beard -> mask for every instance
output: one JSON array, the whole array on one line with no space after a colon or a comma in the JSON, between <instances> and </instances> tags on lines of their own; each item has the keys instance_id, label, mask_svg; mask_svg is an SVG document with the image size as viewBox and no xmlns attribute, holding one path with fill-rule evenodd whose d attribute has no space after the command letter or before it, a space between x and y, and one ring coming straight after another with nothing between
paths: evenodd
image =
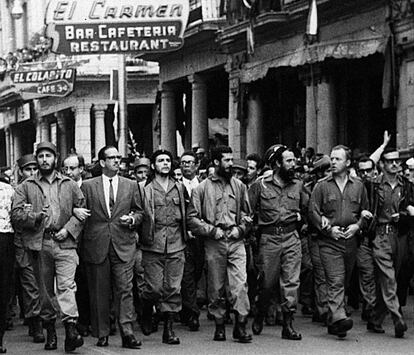
<instances>
[{"instance_id":1,"label":"beard","mask_svg":"<svg viewBox=\"0 0 414 355\"><path fill-rule=\"evenodd\" d=\"M295 172L294 168L287 169L283 166L281 166L279 170L279 174L283 181L288 182L292 181L293 180L295 176Z\"/></svg>"},{"instance_id":2,"label":"beard","mask_svg":"<svg viewBox=\"0 0 414 355\"><path fill-rule=\"evenodd\" d=\"M50 168L46 167L41 167L43 166L39 165L39 170L42 176L49 175L55 170L55 165L56 165L54 161L53 163L52 163Z\"/></svg>"},{"instance_id":3,"label":"beard","mask_svg":"<svg viewBox=\"0 0 414 355\"><path fill-rule=\"evenodd\" d=\"M231 177L233 176L233 172L231 167L230 167L226 170L221 164L217 170L217 175L224 178L226 181L230 181Z\"/></svg>"}]
</instances>

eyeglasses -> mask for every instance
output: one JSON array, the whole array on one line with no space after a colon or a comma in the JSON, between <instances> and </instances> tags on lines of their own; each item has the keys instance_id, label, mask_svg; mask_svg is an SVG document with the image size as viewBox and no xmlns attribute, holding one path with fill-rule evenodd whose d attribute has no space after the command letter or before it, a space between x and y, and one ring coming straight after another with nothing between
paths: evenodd
<instances>
[{"instance_id":1,"label":"eyeglasses","mask_svg":"<svg viewBox=\"0 0 414 355\"><path fill-rule=\"evenodd\" d=\"M111 160L116 160L114 159L121 160L122 158L122 156L120 155L116 155L112 156L106 156L106 159Z\"/></svg>"},{"instance_id":2,"label":"eyeglasses","mask_svg":"<svg viewBox=\"0 0 414 355\"><path fill-rule=\"evenodd\" d=\"M385 159L385 162L390 164L394 163L398 165L402 164L401 163L401 160L397 159Z\"/></svg>"},{"instance_id":3,"label":"eyeglasses","mask_svg":"<svg viewBox=\"0 0 414 355\"><path fill-rule=\"evenodd\" d=\"M191 165L195 164L195 161L181 161L181 165Z\"/></svg>"},{"instance_id":4,"label":"eyeglasses","mask_svg":"<svg viewBox=\"0 0 414 355\"><path fill-rule=\"evenodd\" d=\"M359 172L362 174L367 173L371 173L373 170L373 168L370 168L366 169L359 169Z\"/></svg>"}]
</instances>

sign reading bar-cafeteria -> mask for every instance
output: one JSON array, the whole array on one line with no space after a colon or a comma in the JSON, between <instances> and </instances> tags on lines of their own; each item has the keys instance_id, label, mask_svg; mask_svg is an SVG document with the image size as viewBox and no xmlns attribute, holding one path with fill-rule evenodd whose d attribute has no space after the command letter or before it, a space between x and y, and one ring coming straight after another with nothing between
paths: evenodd
<instances>
[{"instance_id":1,"label":"sign reading bar-cafeteria","mask_svg":"<svg viewBox=\"0 0 414 355\"><path fill-rule=\"evenodd\" d=\"M54 52L70 55L95 54L137 53L150 52L166 52L176 50L183 46L183 38L189 15L189 0L71 0L50 0L46 14L47 36L53 40L52 48Z\"/></svg>"}]
</instances>

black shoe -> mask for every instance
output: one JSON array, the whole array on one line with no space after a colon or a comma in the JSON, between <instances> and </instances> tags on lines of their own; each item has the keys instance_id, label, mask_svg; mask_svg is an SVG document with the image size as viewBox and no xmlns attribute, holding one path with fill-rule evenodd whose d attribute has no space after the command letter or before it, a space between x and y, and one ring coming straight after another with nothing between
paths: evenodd
<instances>
[{"instance_id":1,"label":"black shoe","mask_svg":"<svg viewBox=\"0 0 414 355\"><path fill-rule=\"evenodd\" d=\"M30 318L29 323L31 327L31 330L34 344L35 343L44 343L45 341L45 337L43 333L43 329L42 320L38 317L32 317L34 318Z\"/></svg>"},{"instance_id":2,"label":"black shoe","mask_svg":"<svg viewBox=\"0 0 414 355\"><path fill-rule=\"evenodd\" d=\"M395 331L395 337L398 338L403 338L404 336L405 330L406 332L408 328L405 322L402 318L400 318L394 323Z\"/></svg>"},{"instance_id":3,"label":"black shoe","mask_svg":"<svg viewBox=\"0 0 414 355\"><path fill-rule=\"evenodd\" d=\"M215 320L216 326L213 340L216 341L224 341L226 340L225 331L224 319L217 320L217 319Z\"/></svg>"},{"instance_id":4,"label":"black shoe","mask_svg":"<svg viewBox=\"0 0 414 355\"><path fill-rule=\"evenodd\" d=\"M195 314L189 317L191 318L188 319L187 326L188 326L190 331L198 331L200 326L198 315L195 315Z\"/></svg>"},{"instance_id":5,"label":"black shoe","mask_svg":"<svg viewBox=\"0 0 414 355\"><path fill-rule=\"evenodd\" d=\"M2 346L0 346L0 354L2 354L7 353L7 349Z\"/></svg>"},{"instance_id":6,"label":"black shoe","mask_svg":"<svg viewBox=\"0 0 414 355\"><path fill-rule=\"evenodd\" d=\"M250 343L252 340L252 335L246 332L247 316L241 316L237 314L236 313L235 321L235 325L233 331L233 339L234 339L241 343Z\"/></svg>"},{"instance_id":7,"label":"black shoe","mask_svg":"<svg viewBox=\"0 0 414 355\"><path fill-rule=\"evenodd\" d=\"M76 323L72 321L70 321L65 323L65 341L64 346L65 352L71 352L80 347L84 344L84 341L82 337L78 332L76 328Z\"/></svg>"},{"instance_id":8,"label":"black shoe","mask_svg":"<svg viewBox=\"0 0 414 355\"><path fill-rule=\"evenodd\" d=\"M282 335L282 339L295 340L301 340L302 338L301 334L296 332L292 325L293 319L293 314L290 312L287 312L283 313L283 322Z\"/></svg>"},{"instance_id":9,"label":"black shoe","mask_svg":"<svg viewBox=\"0 0 414 355\"><path fill-rule=\"evenodd\" d=\"M381 325L378 325L371 322L368 322L367 325L367 330L372 332L375 333L381 334L385 333L385 331L382 327Z\"/></svg>"},{"instance_id":10,"label":"black shoe","mask_svg":"<svg viewBox=\"0 0 414 355\"><path fill-rule=\"evenodd\" d=\"M303 305L301 309L301 312L303 316L308 317L313 316L314 312L314 311L311 306L307 305Z\"/></svg>"},{"instance_id":11,"label":"black shoe","mask_svg":"<svg viewBox=\"0 0 414 355\"><path fill-rule=\"evenodd\" d=\"M108 345L108 336L103 336L105 337L100 337L97 342L96 345L96 346L101 347L107 347Z\"/></svg>"},{"instance_id":12,"label":"black shoe","mask_svg":"<svg viewBox=\"0 0 414 355\"><path fill-rule=\"evenodd\" d=\"M146 336L149 336L152 332L153 328L152 319L153 307L152 303L146 302L148 301L143 301L142 311L141 324L141 329L142 333Z\"/></svg>"},{"instance_id":13,"label":"black shoe","mask_svg":"<svg viewBox=\"0 0 414 355\"><path fill-rule=\"evenodd\" d=\"M180 344L180 340L179 339L175 334L173 330L173 324L176 313L170 312L165 312L164 315L164 329L163 333L162 340L163 343L171 345L175 345Z\"/></svg>"},{"instance_id":14,"label":"black shoe","mask_svg":"<svg viewBox=\"0 0 414 355\"><path fill-rule=\"evenodd\" d=\"M55 324L53 321L48 321L50 322L45 322L43 325L46 330L46 342L44 348L46 350L56 350L57 348L57 337L56 333Z\"/></svg>"},{"instance_id":15,"label":"black shoe","mask_svg":"<svg viewBox=\"0 0 414 355\"><path fill-rule=\"evenodd\" d=\"M140 349L141 345L142 345L141 341L137 341L134 336L134 335L130 334L132 335L127 335L123 337L122 338L122 346L123 348L134 349Z\"/></svg>"},{"instance_id":16,"label":"black shoe","mask_svg":"<svg viewBox=\"0 0 414 355\"><path fill-rule=\"evenodd\" d=\"M346 337L347 333L347 331L351 329L353 325L353 322L351 318L346 318L336 322L329 326L328 327L328 333L334 335L336 335L341 338Z\"/></svg>"},{"instance_id":17,"label":"black shoe","mask_svg":"<svg viewBox=\"0 0 414 355\"><path fill-rule=\"evenodd\" d=\"M252 330L254 335L260 335L263 329L263 325L264 319L263 315L257 314L254 318L252 325Z\"/></svg>"}]
</instances>

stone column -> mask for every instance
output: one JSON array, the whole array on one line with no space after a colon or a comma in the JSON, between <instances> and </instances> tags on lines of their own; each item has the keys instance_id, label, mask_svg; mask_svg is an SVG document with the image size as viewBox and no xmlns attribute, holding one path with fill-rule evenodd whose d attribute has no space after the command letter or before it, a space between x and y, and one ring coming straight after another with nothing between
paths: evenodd
<instances>
[{"instance_id":1,"label":"stone column","mask_svg":"<svg viewBox=\"0 0 414 355\"><path fill-rule=\"evenodd\" d=\"M325 77L318 86L318 106L317 129L317 152L329 154L332 147L337 144L337 120L336 113L335 90L334 84Z\"/></svg>"},{"instance_id":2,"label":"stone column","mask_svg":"<svg viewBox=\"0 0 414 355\"><path fill-rule=\"evenodd\" d=\"M240 159L242 155L242 126L240 121L238 118L238 100L240 87L239 83L238 74L239 73L231 72L229 76L229 98L228 121L228 137L229 145L233 150L233 155L235 159Z\"/></svg>"},{"instance_id":3,"label":"stone column","mask_svg":"<svg viewBox=\"0 0 414 355\"><path fill-rule=\"evenodd\" d=\"M95 135L94 139L95 145L95 153L96 157L97 157L99 150L105 146L106 145L105 124L105 112L107 108L107 105L101 104L97 104L99 105L94 105L95 128Z\"/></svg>"},{"instance_id":4,"label":"stone column","mask_svg":"<svg viewBox=\"0 0 414 355\"><path fill-rule=\"evenodd\" d=\"M208 150L208 124L207 101L207 86L203 78L199 75L196 74L189 76L189 81L192 85L192 99L191 112L192 116L191 129L191 142L190 146L195 143L198 143L200 147Z\"/></svg>"},{"instance_id":5,"label":"stone column","mask_svg":"<svg viewBox=\"0 0 414 355\"><path fill-rule=\"evenodd\" d=\"M317 86L310 83L306 87L306 147L311 147L317 150L317 109L318 105L317 104L318 97Z\"/></svg>"},{"instance_id":6,"label":"stone column","mask_svg":"<svg viewBox=\"0 0 414 355\"><path fill-rule=\"evenodd\" d=\"M162 88L161 101L161 147L171 152L175 156L177 151L176 132L176 115L175 98L175 94L173 88L169 85L163 84Z\"/></svg>"},{"instance_id":7,"label":"stone column","mask_svg":"<svg viewBox=\"0 0 414 355\"><path fill-rule=\"evenodd\" d=\"M160 129L159 124L160 124L159 113L159 105L160 104L156 103L153 105L152 112L152 129L153 141L153 151L158 150L161 145Z\"/></svg>"},{"instance_id":8,"label":"stone column","mask_svg":"<svg viewBox=\"0 0 414 355\"><path fill-rule=\"evenodd\" d=\"M11 139L10 128L6 126L5 131L6 155L6 162L7 166L11 166L12 164L12 144Z\"/></svg>"},{"instance_id":9,"label":"stone column","mask_svg":"<svg viewBox=\"0 0 414 355\"><path fill-rule=\"evenodd\" d=\"M13 166L16 162L21 156L21 138L19 133L15 126L11 131L11 135L10 139L13 140L13 152L12 156L13 158L11 163Z\"/></svg>"},{"instance_id":10,"label":"stone column","mask_svg":"<svg viewBox=\"0 0 414 355\"><path fill-rule=\"evenodd\" d=\"M40 117L39 120L39 125L38 127L40 131L40 138L39 142L50 141L50 136L49 123L47 118L45 117Z\"/></svg>"},{"instance_id":11,"label":"stone column","mask_svg":"<svg viewBox=\"0 0 414 355\"><path fill-rule=\"evenodd\" d=\"M9 7L6 0L2 0L4 1L0 1L0 13L1 17L2 35L2 42L3 46L0 54L5 55L9 52L14 52L15 48L15 42L13 28L13 24L10 12L11 11L11 7ZM11 6L12 4L9 2Z\"/></svg>"},{"instance_id":12,"label":"stone column","mask_svg":"<svg viewBox=\"0 0 414 355\"><path fill-rule=\"evenodd\" d=\"M91 126L90 113L91 105L86 102L81 102L74 108L75 114L75 146L76 152L84 157L86 163L91 162Z\"/></svg>"},{"instance_id":13,"label":"stone column","mask_svg":"<svg viewBox=\"0 0 414 355\"><path fill-rule=\"evenodd\" d=\"M248 120L246 130L246 154L256 153L260 155L264 153L263 121L263 105L259 93L254 91L249 94L248 105Z\"/></svg>"},{"instance_id":14,"label":"stone column","mask_svg":"<svg viewBox=\"0 0 414 355\"><path fill-rule=\"evenodd\" d=\"M60 154L63 160L67 155L68 153L67 142L67 138L66 119L64 111L60 111L55 113L55 116L57 121L58 141L59 147L58 147Z\"/></svg>"}]
</instances>

